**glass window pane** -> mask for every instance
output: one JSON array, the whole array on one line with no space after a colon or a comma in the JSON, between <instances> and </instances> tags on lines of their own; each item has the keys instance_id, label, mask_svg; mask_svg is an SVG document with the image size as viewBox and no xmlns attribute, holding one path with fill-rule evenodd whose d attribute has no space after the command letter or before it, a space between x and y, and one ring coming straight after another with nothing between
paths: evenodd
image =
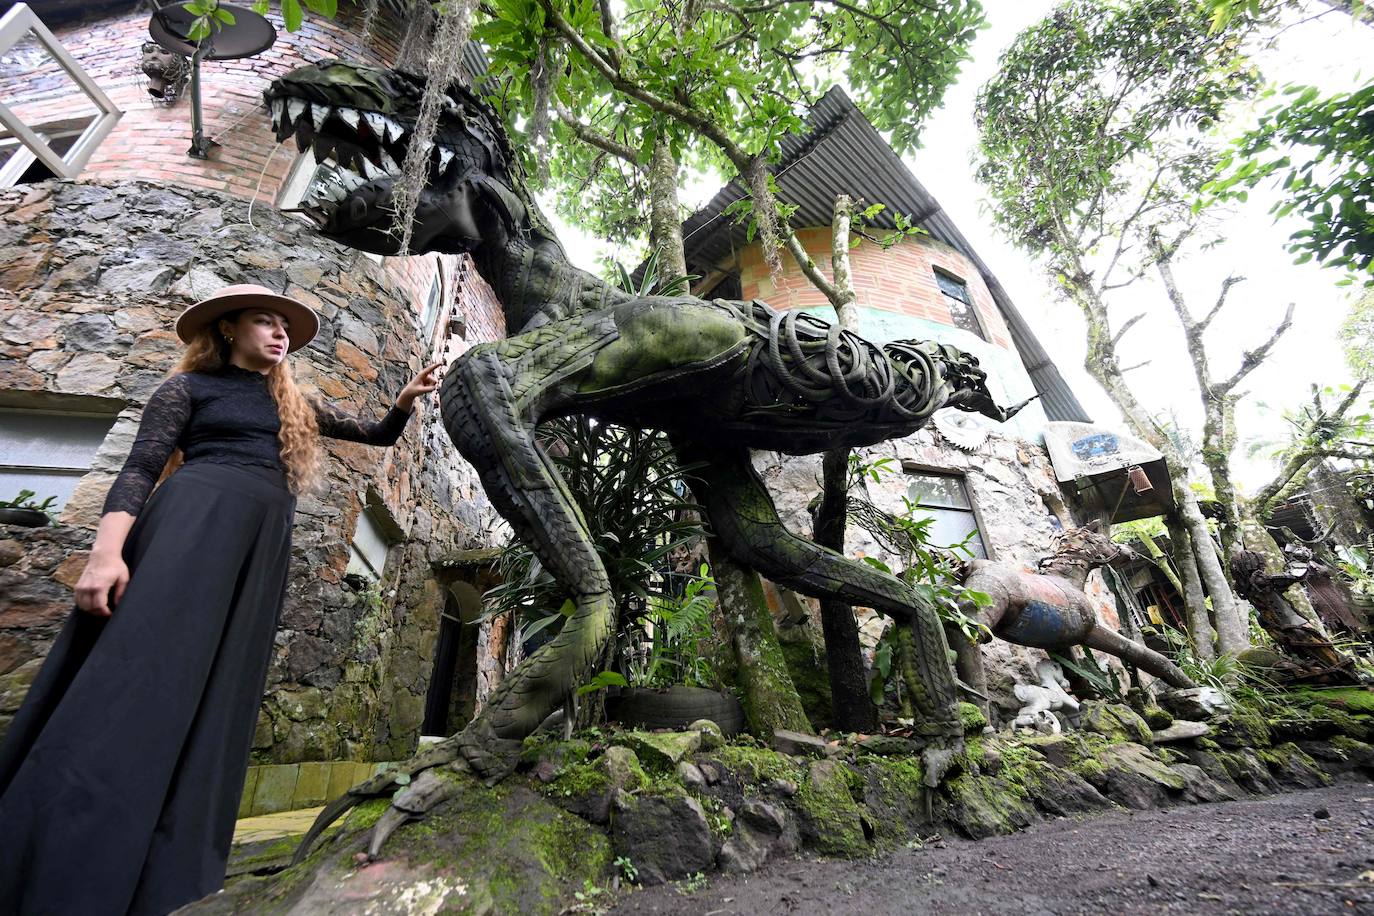
<instances>
[{"instance_id":1,"label":"glass window pane","mask_svg":"<svg viewBox=\"0 0 1374 916\"><path fill-rule=\"evenodd\" d=\"M0 410L0 465L89 470L93 456L113 424L114 417L89 417L16 410Z\"/></svg>"},{"instance_id":2,"label":"glass window pane","mask_svg":"<svg viewBox=\"0 0 1374 916\"><path fill-rule=\"evenodd\" d=\"M945 304L949 309L952 321L955 326L973 333L982 338L986 339L974 309L965 282L936 270L935 275L939 287L945 296Z\"/></svg>"},{"instance_id":3,"label":"glass window pane","mask_svg":"<svg viewBox=\"0 0 1374 916\"><path fill-rule=\"evenodd\" d=\"M961 477L948 475L928 474L908 472L908 498L913 502L923 506L938 506L965 509L972 509Z\"/></svg>"},{"instance_id":4,"label":"glass window pane","mask_svg":"<svg viewBox=\"0 0 1374 916\"><path fill-rule=\"evenodd\" d=\"M375 580L380 578L384 569L388 550L388 546L384 533L369 511L365 510L359 516L356 531L351 545L350 560L346 572L360 574Z\"/></svg>"},{"instance_id":5,"label":"glass window pane","mask_svg":"<svg viewBox=\"0 0 1374 916\"><path fill-rule=\"evenodd\" d=\"M935 519L930 528L930 545L936 547L951 547L961 545L974 557L987 558L985 547L977 530L976 519L972 511L931 507L923 507L913 512L914 517L930 516Z\"/></svg>"},{"instance_id":6,"label":"glass window pane","mask_svg":"<svg viewBox=\"0 0 1374 916\"><path fill-rule=\"evenodd\" d=\"M21 490L29 490L35 493L33 501L40 504L49 496L56 496L55 502L49 508L52 512L60 511L70 499L84 472L63 470L19 470L0 467L0 501L9 501L15 499Z\"/></svg>"}]
</instances>

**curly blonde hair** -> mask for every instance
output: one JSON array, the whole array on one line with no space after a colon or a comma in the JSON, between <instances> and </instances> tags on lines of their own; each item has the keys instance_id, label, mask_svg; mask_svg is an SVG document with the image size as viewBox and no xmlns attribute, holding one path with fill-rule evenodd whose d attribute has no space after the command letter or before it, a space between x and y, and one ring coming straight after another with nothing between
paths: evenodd
<instances>
[{"instance_id":1,"label":"curly blonde hair","mask_svg":"<svg viewBox=\"0 0 1374 916\"><path fill-rule=\"evenodd\" d=\"M294 378L288 362L285 358L266 373L268 390L276 403L280 420L279 442L281 460L286 470L290 490L297 495L315 486L321 478L322 453L318 423L315 412ZM169 375L193 371L212 372L224 368L229 362L229 344L216 328L212 324L198 331ZM184 457L181 450L177 448L170 457L158 481L164 480L182 464ZM234 314L223 317L233 320Z\"/></svg>"}]
</instances>

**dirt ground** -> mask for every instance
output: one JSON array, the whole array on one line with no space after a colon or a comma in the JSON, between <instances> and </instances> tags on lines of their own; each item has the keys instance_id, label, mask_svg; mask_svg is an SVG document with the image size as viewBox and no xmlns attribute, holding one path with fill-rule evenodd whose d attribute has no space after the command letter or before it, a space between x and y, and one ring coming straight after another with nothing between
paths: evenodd
<instances>
[{"instance_id":1,"label":"dirt ground","mask_svg":"<svg viewBox=\"0 0 1374 916\"><path fill-rule=\"evenodd\" d=\"M981 841L937 840L870 860L848 861L801 858L769 863L754 875L714 879L706 886L688 893L681 883L636 892L623 899L612 913L692 914L698 916L786 914L1034 914L1157 914L1374 914L1374 783L1348 782L1326 788L1244 801L1105 815L1082 820L1058 819L1015 834Z\"/></svg>"}]
</instances>

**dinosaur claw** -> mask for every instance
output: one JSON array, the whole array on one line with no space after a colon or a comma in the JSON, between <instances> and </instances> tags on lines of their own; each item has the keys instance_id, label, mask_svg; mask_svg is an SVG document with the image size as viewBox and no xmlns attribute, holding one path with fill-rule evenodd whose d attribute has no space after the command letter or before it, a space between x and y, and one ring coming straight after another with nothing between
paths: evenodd
<instances>
[{"instance_id":1,"label":"dinosaur claw","mask_svg":"<svg viewBox=\"0 0 1374 916\"><path fill-rule=\"evenodd\" d=\"M962 736L957 738L931 741L921 752L924 775L924 784L929 788L937 788L944 780L947 774L951 776L956 775L960 769L957 759L964 749Z\"/></svg>"}]
</instances>

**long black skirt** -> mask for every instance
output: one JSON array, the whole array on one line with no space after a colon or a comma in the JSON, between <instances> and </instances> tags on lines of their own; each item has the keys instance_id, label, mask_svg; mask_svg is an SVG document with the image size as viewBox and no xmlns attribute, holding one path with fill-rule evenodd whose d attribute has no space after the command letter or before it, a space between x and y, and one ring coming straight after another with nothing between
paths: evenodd
<instances>
[{"instance_id":1,"label":"long black skirt","mask_svg":"<svg viewBox=\"0 0 1374 916\"><path fill-rule=\"evenodd\" d=\"M182 467L156 490L134 524L123 553L132 575L122 600L108 619L74 611L44 662L0 749L0 914L75 916L162 914L221 889L288 570L294 501L281 472L265 468L198 463Z\"/></svg>"}]
</instances>

